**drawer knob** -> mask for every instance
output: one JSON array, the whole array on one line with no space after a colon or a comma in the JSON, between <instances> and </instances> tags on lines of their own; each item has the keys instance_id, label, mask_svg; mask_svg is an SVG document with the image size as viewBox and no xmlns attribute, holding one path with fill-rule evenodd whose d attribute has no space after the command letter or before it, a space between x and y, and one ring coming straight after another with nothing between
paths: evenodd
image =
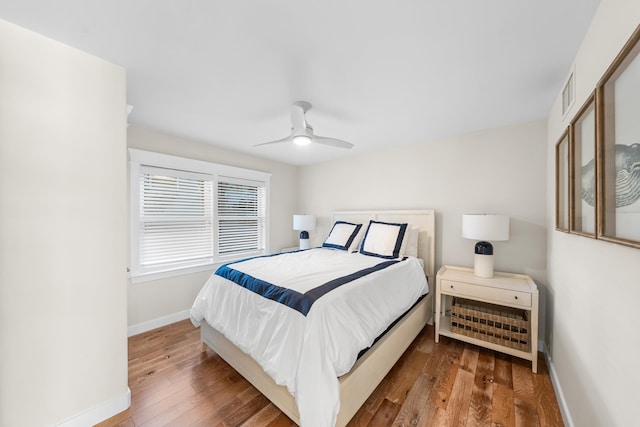
<instances>
[{"instance_id":1,"label":"drawer knob","mask_svg":"<svg viewBox=\"0 0 640 427\"><path fill-rule=\"evenodd\" d=\"M452 289L455 287L452 285L450 285L450 288Z\"/></svg>"},{"instance_id":2,"label":"drawer knob","mask_svg":"<svg viewBox=\"0 0 640 427\"><path fill-rule=\"evenodd\" d=\"M518 296L513 297L517 300L518 298Z\"/></svg>"}]
</instances>

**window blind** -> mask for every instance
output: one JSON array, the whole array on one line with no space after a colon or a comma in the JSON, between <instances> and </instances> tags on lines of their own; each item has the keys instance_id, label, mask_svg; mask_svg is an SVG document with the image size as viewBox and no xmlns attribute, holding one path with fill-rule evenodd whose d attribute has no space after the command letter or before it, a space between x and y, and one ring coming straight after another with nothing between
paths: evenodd
<instances>
[{"instance_id":1,"label":"window blind","mask_svg":"<svg viewBox=\"0 0 640 427\"><path fill-rule=\"evenodd\" d=\"M268 203L270 174L262 172L134 149L130 149L130 214L131 224L130 275L132 283L136 283L200 271L213 270L219 264L243 258L267 253L269 244Z\"/></svg>"},{"instance_id":2,"label":"window blind","mask_svg":"<svg viewBox=\"0 0 640 427\"><path fill-rule=\"evenodd\" d=\"M218 252L221 256L242 253L247 253L264 250L265 246L266 235L265 231L266 195L264 183L255 181L224 177L220 177L217 186Z\"/></svg>"},{"instance_id":3,"label":"window blind","mask_svg":"<svg viewBox=\"0 0 640 427\"><path fill-rule=\"evenodd\" d=\"M212 262L214 254L213 229L213 177L209 175L176 170L142 166L139 174L140 193L139 252L140 266L142 270L158 270L208 264Z\"/></svg>"}]
</instances>

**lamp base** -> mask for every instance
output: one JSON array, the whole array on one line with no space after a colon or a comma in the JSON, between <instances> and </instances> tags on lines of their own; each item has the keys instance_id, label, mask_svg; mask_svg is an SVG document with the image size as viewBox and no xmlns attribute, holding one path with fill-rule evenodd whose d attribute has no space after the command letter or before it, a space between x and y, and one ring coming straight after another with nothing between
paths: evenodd
<instances>
[{"instance_id":1,"label":"lamp base","mask_svg":"<svg viewBox=\"0 0 640 427\"><path fill-rule=\"evenodd\" d=\"M494 260L493 255L475 254L474 257L474 275L478 277L485 278L492 278L494 270Z\"/></svg>"},{"instance_id":2,"label":"lamp base","mask_svg":"<svg viewBox=\"0 0 640 427\"><path fill-rule=\"evenodd\" d=\"M302 237L299 241L299 249L309 249L310 247L310 243L308 238L306 239L302 239Z\"/></svg>"},{"instance_id":3,"label":"lamp base","mask_svg":"<svg viewBox=\"0 0 640 427\"><path fill-rule=\"evenodd\" d=\"M301 250L304 249L308 249L310 248L309 237L309 233L306 231L301 231L300 233L299 246Z\"/></svg>"}]
</instances>

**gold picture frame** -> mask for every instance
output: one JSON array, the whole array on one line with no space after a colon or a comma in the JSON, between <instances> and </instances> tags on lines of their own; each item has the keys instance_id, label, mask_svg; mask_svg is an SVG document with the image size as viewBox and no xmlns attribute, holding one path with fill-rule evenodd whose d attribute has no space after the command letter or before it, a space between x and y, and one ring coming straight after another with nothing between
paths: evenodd
<instances>
[{"instance_id":1,"label":"gold picture frame","mask_svg":"<svg viewBox=\"0 0 640 427\"><path fill-rule=\"evenodd\" d=\"M570 232L585 236L595 238L597 229L597 203L596 178L597 174L596 125L596 115L595 92L590 95L571 123L569 132L570 150L570 180L571 190L570 213L571 217L570 224Z\"/></svg>"},{"instance_id":2,"label":"gold picture frame","mask_svg":"<svg viewBox=\"0 0 640 427\"><path fill-rule=\"evenodd\" d=\"M570 197L569 193L570 187L570 162L569 135L567 129L556 144L556 230L567 232L570 230Z\"/></svg>"},{"instance_id":3,"label":"gold picture frame","mask_svg":"<svg viewBox=\"0 0 640 427\"><path fill-rule=\"evenodd\" d=\"M640 121L637 116L640 109L640 27L638 27L602 78L597 87L598 133L598 186L597 190L598 204L598 238L625 245L640 248Z\"/></svg>"}]
</instances>

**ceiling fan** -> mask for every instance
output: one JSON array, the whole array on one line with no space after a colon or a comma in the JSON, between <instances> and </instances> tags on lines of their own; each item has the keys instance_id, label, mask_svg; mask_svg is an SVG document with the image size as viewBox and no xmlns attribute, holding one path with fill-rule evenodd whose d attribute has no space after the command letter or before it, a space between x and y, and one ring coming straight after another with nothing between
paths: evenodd
<instances>
[{"instance_id":1,"label":"ceiling fan","mask_svg":"<svg viewBox=\"0 0 640 427\"><path fill-rule=\"evenodd\" d=\"M311 107L310 103L303 101L298 101L293 104L291 113L292 131L290 135L285 138L273 141L253 145L258 146L286 142L292 141L299 145L306 145L312 143L316 143L335 147L351 149L354 144L338 139L314 135L312 127L306 122L305 114Z\"/></svg>"}]
</instances>

